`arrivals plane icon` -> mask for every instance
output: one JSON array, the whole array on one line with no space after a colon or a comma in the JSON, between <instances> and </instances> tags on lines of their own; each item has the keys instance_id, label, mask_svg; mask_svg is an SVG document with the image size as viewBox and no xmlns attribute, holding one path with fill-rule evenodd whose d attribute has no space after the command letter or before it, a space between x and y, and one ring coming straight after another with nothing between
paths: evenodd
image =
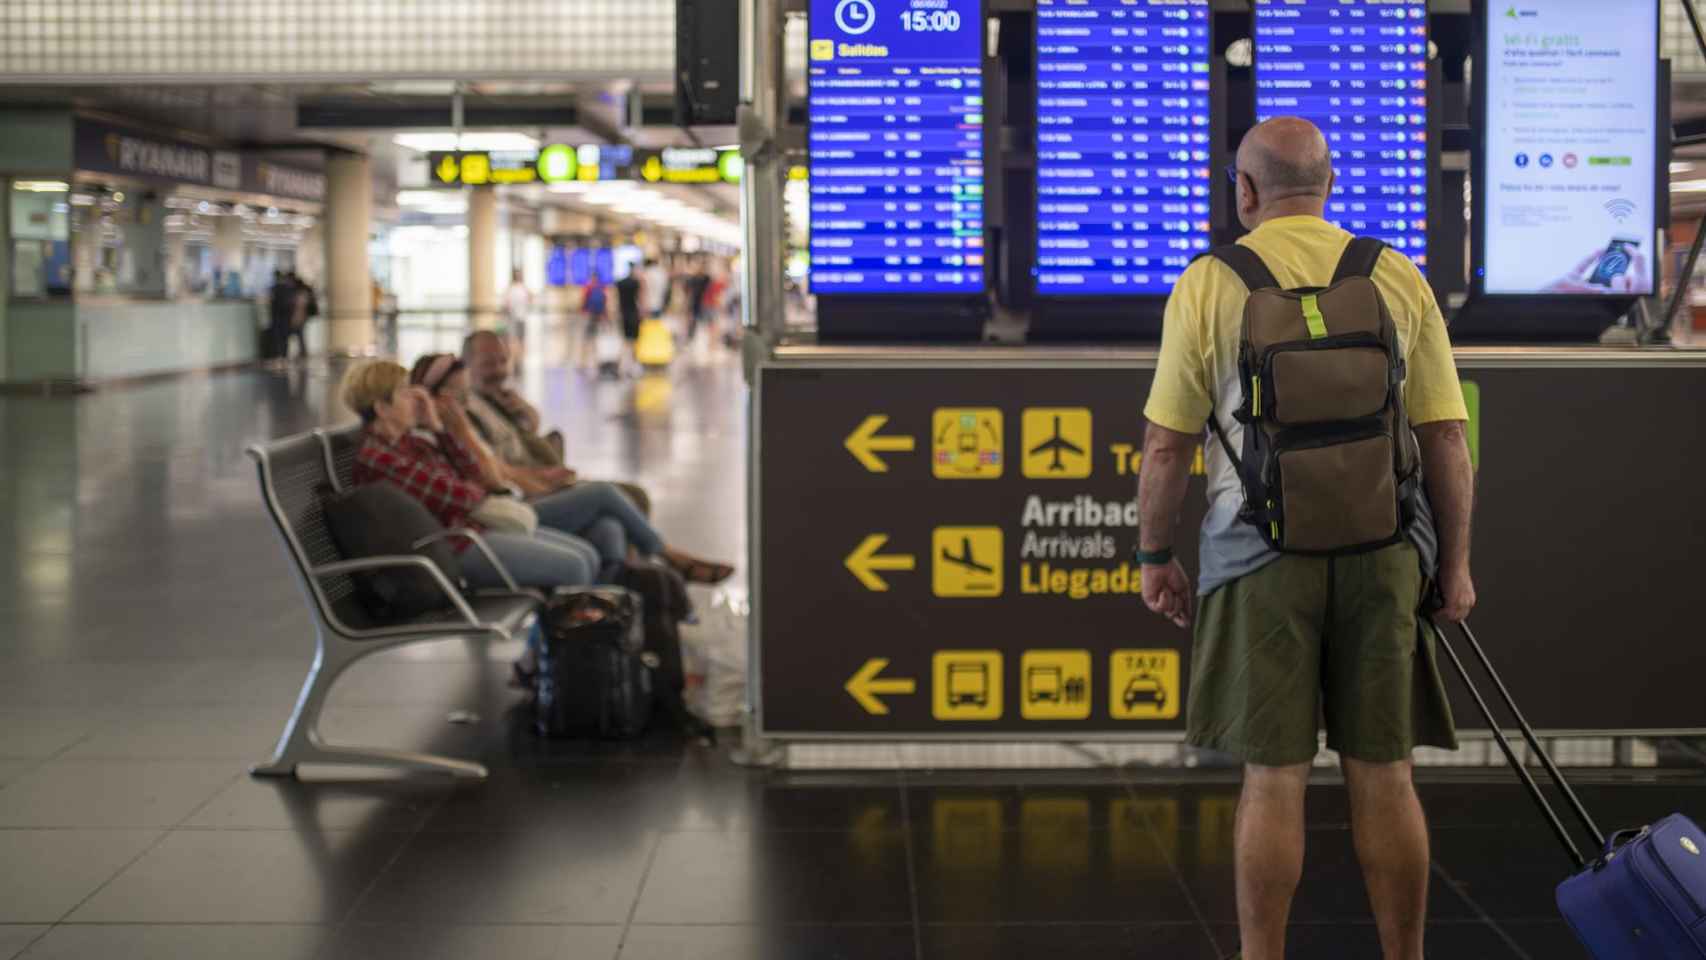
<instances>
[{"instance_id":1,"label":"arrivals plane icon","mask_svg":"<svg viewBox=\"0 0 1706 960\"><path fill-rule=\"evenodd\" d=\"M991 575L995 573L994 567L977 562L975 557L970 536L962 539L962 552L959 556L955 556L948 547L944 547L942 552L944 561L984 574Z\"/></svg>"},{"instance_id":2,"label":"arrivals plane icon","mask_svg":"<svg viewBox=\"0 0 1706 960\"><path fill-rule=\"evenodd\" d=\"M1028 451L1029 456L1052 453L1053 459L1048 469L1052 472L1062 472L1067 469L1063 461L1063 454L1069 453L1075 456L1084 456L1085 452L1082 447L1068 440L1063 436L1062 417L1057 415L1053 418L1054 426L1054 433L1052 437Z\"/></svg>"}]
</instances>

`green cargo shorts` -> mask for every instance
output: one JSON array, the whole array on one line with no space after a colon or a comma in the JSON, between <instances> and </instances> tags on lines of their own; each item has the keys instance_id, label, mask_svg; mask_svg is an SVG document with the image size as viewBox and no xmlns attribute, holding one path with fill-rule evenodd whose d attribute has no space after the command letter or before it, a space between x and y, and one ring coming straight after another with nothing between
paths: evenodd
<instances>
[{"instance_id":1,"label":"green cargo shorts","mask_svg":"<svg viewBox=\"0 0 1706 960\"><path fill-rule=\"evenodd\" d=\"M1204 597L1199 606L1188 702L1188 743L1234 755L1251 764L1281 766L1310 763L1317 753L1319 728L1327 729L1327 747L1355 760L1384 764L1408 759L1416 745L1456 749L1453 720L1436 659L1434 638L1417 613L1424 583L1414 546L1402 544L1365 554L1331 558L1286 555Z\"/></svg>"}]
</instances>

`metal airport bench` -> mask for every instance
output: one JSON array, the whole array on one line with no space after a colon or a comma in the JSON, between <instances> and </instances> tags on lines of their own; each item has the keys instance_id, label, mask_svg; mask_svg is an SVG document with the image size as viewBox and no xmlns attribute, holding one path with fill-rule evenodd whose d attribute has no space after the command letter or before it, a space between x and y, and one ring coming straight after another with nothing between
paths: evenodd
<instances>
[{"instance_id":1,"label":"metal airport bench","mask_svg":"<svg viewBox=\"0 0 1706 960\"><path fill-rule=\"evenodd\" d=\"M250 769L257 776L294 776L300 764L334 764L441 772L460 778L482 779L488 773L483 765L439 756L378 748L337 746L323 743L317 728L327 694L342 671L361 658L399 645L461 637L482 637L499 641L517 638L529 626L544 598L519 588L481 538L467 531L449 531L441 535L466 534L497 568L509 589L462 595L430 560L416 555L346 559L341 556L326 525L320 501L324 488L340 491L350 488L355 456L361 442L361 427L357 425L329 431L320 430L248 448L257 463L263 501L283 540L312 611L316 625L317 649L295 706L271 759ZM357 600L352 573L396 566L416 566L430 573L446 595L446 608L408 621L388 623L376 621Z\"/></svg>"}]
</instances>

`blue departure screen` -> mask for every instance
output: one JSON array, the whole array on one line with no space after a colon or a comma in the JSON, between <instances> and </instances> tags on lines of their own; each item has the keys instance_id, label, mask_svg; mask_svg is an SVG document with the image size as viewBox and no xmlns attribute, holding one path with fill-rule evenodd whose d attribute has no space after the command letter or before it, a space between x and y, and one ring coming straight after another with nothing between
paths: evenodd
<instances>
[{"instance_id":1,"label":"blue departure screen","mask_svg":"<svg viewBox=\"0 0 1706 960\"><path fill-rule=\"evenodd\" d=\"M1152 295L1168 293L1193 256L1210 246L1209 0L1037 0L1037 243L1035 277L1038 294L1061 296Z\"/></svg>"},{"instance_id":2,"label":"blue departure screen","mask_svg":"<svg viewBox=\"0 0 1706 960\"><path fill-rule=\"evenodd\" d=\"M1427 78L1427 0L1255 0L1257 121L1291 114L1317 123L1332 146L1337 181L1327 217L1351 233L1379 238L1426 269L1428 183Z\"/></svg>"},{"instance_id":3,"label":"blue departure screen","mask_svg":"<svg viewBox=\"0 0 1706 960\"><path fill-rule=\"evenodd\" d=\"M980 294L984 289L982 26L980 0L811 0L809 53L811 286L816 294Z\"/></svg>"}]
</instances>

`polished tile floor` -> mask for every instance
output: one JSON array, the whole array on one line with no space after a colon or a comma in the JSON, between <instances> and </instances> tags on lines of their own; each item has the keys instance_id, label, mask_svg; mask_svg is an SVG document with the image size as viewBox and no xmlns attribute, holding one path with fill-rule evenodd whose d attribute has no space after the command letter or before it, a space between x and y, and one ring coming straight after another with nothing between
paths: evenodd
<instances>
[{"instance_id":1,"label":"polished tile floor","mask_svg":"<svg viewBox=\"0 0 1706 960\"><path fill-rule=\"evenodd\" d=\"M260 503L244 445L339 419L333 371L316 365L284 373L250 371L121 387L78 398L0 398L0 958L503 958L507 960L1135 957L1214 960L1235 949L1229 833L1236 786L1221 772L1117 770L801 773L747 771L719 750L655 738L628 745L537 742L520 724L504 682L510 651L446 642L366 660L340 683L325 719L327 737L475 757L493 768L489 782L282 783L250 780L244 768L269 753L310 656L309 620ZM653 489L660 525L679 543L731 559L743 556L744 386L728 357L686 358L669 377L602 383L534 356L525 387L569 434L572 460L586 474L636 479ZM1549 900L1564 865L1517 790L1497 771L1428 771L1423 793L1436 825L1431 950L1438 958L1582 958ZM1377 957L1346 822L1345 796L1326 773L1310 801L1310 859L1291 938L1295 957ZM1706 815L1706 778L1679 753L1658 771L1598 777L1584 790L1605 822L1636 825L1675 809Z\"/></svg>"}]
</instances>

